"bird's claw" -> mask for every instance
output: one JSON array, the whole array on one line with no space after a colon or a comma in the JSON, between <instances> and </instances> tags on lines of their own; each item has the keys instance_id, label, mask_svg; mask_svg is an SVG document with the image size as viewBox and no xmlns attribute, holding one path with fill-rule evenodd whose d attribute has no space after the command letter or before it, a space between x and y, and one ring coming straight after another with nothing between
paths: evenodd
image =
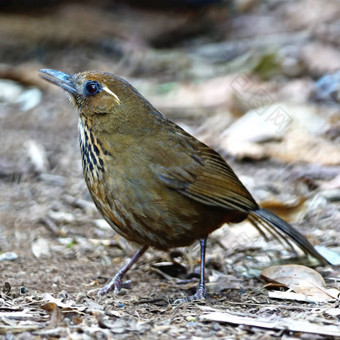
<instances>
[{"instance_id":1,"label":"bird's claw","mask_svg":"<svg viewBox=\"0 0 340 340\"><path fill-rule=\"evenodd\" d=\"M206 287L199 286L195 294L192 295L184 298L176 299L173 304L178 304L185 303L198 300L205 299L207 292Z\"/></svg>"},{"instance_id":2,"label":"bird's claw","mask_svg":"<svg viewBox=\"0 0 340 340\"><path fill-rule=\"evenodd\" d=\"M119 288L131 289L131 280L126 280L128 281L121 282L121 287Z\"/></svg>"},{"instance_id":3,"label":"bird's claw","mask_svg":"<svg viewBox=\"0 0 340 340\"><path fill-rule=\"evenodd\" d=\"M130 289L131 289L131 280L126 281L122 282L119 278L113 278L108 284L101 288L97 289L90 290L88 293L90 296L95 295L99 297L103 296L112 291L113 291L114 295L118 294L121 288Z\"/></svg>"}]
</instances>

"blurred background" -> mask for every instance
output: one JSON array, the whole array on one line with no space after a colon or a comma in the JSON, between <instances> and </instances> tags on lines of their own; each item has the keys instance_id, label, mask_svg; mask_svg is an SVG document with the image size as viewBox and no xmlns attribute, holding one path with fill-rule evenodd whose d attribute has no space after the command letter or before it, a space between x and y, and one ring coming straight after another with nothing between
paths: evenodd
<instances>
[{"instance_id":1,"label":"blurred background","mask_svg":"<svg viewBox=\"0 0 340 340\"><path fill-rule=\"evenodd\" d=\"M314 243L334 248L339 247L340 193L340 6L338 0L229 0L93 1L17 0L0 3L0 253L4 260L0 262L0 278L41 292L45 289L59 291L67 283L70 290L79 291L80 281L87 284L96 278L102 283L119 267L122 260L132 253L125 240L116 235L101 219L90 199L82 175L77 132L77 117L62 91L37 77L39 68L50 68L69 73L91 70L112 72L128 80L161 111L197 137L220 152L231 165L258 201L295 225ZM224 228L213 234L208 257L210 263L217 263L234 276L248 271L244 264L245 255L250 267L272 257L278 258L290 255L286 251L248 231L249 225L241 224L232 229ZM152 251L146 261L163 260L167 255ZM184 265L181 273L193 270L196 262ZM160 266L155 270L159 274L164 268ZM195 247L191 254L198 255Z\"/></svg>"}]
</instances>

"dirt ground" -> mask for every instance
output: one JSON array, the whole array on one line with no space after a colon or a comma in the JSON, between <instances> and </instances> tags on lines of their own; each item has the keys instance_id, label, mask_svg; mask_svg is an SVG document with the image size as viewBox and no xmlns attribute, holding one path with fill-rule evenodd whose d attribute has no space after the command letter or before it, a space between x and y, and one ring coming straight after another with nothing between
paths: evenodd
<instances>
[{"instance_id":1,"label":"dirt ground","mask_svg":"<svg viewBox=\"0 0 340 340\"><path fill-rule=\"evenodd\" d=\"M185 7L168 0L157 9L152 1L130 2L46 2L34 1L15 6L9 3L0 10L0 205L0 334L5 339L36 339L55 338L78 339L273 339L323 339L340 338L340 305L337 297L317 301L311 297L286 297L287 287L267 287L260 274L263 269L275 265L296 263L312 267L324 277L326 289L340 289L338 266L319 267L316 260L304 256L299 250L295 253L280 244L269 235L267 241L249 224L225 226L212 234L208 241L207 260L207 300L174 305L175 299L192 294L197 286L199 269L199 245L162 252L150 249L128 274L132 287L100 298L87 294L91 289L103 286L138 249L115 233L103 220L92 202L83 179L77 133L77 116L62 91L38 78L39 68L53 68L72 73L92 69L114 72L129 80L161 111L221 153L260 203L288 220L314 244L335 252L340 253L340 110L337 84L334 91L326 91L335 81L330 79L325 91L317 87L317 79L340 70L339 39L340 7L337 1L302 0L298 1L238 1L218 2L201 7L188 3ZM260 110L276 107L285 119L278 121ZM236 122L241 122L242 136Z\"/></svg>"}]
</instances>

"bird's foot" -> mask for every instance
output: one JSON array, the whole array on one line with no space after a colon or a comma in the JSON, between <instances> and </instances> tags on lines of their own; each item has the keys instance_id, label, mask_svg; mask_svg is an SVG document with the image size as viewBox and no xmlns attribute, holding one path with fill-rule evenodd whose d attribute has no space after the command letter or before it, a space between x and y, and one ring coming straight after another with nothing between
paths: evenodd
<instances>
[{"instance_id":1,"label":"bird's foot","mask_svg":"<svg viewBox=\"0 0 340 340\"><path fill-rule=\"evenodd\" d=\"M99 295L97 296L102 296L112 291L116 294L120 291L121 288L130 289L131 289L131 282L130 280L122 282L121 281L120 279L115 279L114 277L114 279L110 281L110 283L99 289L98 290L97 294Z\"/></svg>"},{"instance_id":2,"label":"bird's foot","mask_svg":"<svg viewBox=\"0 0 340 340\"><path fill-rule=\"evenodd\" d=\"M176 299L174 302L174 304L178 304L185 303L198 300L205 299L207 294L207 290L205 286L199 285L199 286L195 294L192 295L184 298Z\"/></svg>"},{"instance_id":3,"label":"bird's foot","mask_svg":"<svg viewBox=\"0 0 340 340\"><path fill-rule=\"evenodd\" d=\"M122 282L122 279L127 272L136 261L141 257L143 253L147 250L148 246L143 246L143 247L139 249L126 265L122 268L119 271L108 284L103 287L99 289L95 289L90 291L88 294L93 295L102 296L112 291L116 294L118 293L121 288L131 289L131 280Z\"/></svg>"},{"instance_id":4,"label":"bird's foot","mask_svg":"<svg viewBox=\"0 0 340 340\"><path fill-rule=\"evenodd\" d=\"M88 293L90 295L96 295L99 297L105 295L110 292L113 291L115 295L119 292L121 288L130 289L131 289L131 282L130 280L122 282L120 277L115 276L108 284L101 288L97 289L90 290Z\"/></svg>"}]
</instances>

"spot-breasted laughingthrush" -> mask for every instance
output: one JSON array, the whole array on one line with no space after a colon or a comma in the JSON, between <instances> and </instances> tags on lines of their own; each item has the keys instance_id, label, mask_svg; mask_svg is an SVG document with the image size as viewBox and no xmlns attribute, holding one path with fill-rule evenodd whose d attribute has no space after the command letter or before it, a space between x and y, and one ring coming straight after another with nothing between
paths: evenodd
<instances>
[{"instance_id":1,"label":"spot-breasted laughingthrush","mask_svg":"<svg viewBox=\"0 0 340 340\"><path fill-rule=\"evenodd\" d=\"M95 205L113 229L127 239L142 246L126 266L122 268L109 284L97 291L102 295L112 290L117 291L124 285L122 278L139 257L150 247L165 250L174 247L186 246L200 239L201 249L201 279L196 293L185 300L199 299L205 296L204 271L206 241L209 234L226 223L236 223L248 219L261 233L265 230L288 242L292 240L302 249L316 258L323 264L328 263L314 248L307 239L290 225L271 212L260 207L229 166L219 154L168 119L154 107L133 87L126 81L114 74L99 72L86 72L70 75L54 70L44 69L40 71L43 78L61 87L67 92L79 115L79 135L85 180Z\"/></svg>"}]
</instances>

